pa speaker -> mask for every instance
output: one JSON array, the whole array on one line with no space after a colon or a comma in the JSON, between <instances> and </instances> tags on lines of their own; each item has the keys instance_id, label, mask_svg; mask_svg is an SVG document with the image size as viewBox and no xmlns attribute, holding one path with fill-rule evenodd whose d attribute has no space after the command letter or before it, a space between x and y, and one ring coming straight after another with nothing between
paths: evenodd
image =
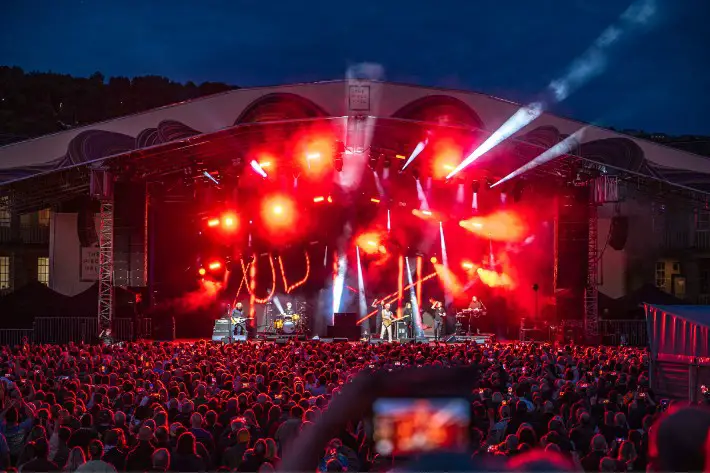
<instances>
[{"instance_id":1,"label":"pa speaker","mask_svg":"<svg viewBox=\"0 0 710 473\"><path fill-rule=\"evenodd\" d=\"M77 220L77 232L81 247L90 247L98 243L98 237L96 229L94 209L92 207L91 202L85 202L78 211Z\"/></svg>"},{"instance_id":2,"label":"pa speaker","mask_svg":"<svg viewBox=\"0 0 710 473\"><path fill-rule=\"evenodd\" d=\"M616 250L623 250L627 241L628 235L628 218L623 216L616 216L612 218L610 230L609 245Z\"/></svg>"}]
</instances>

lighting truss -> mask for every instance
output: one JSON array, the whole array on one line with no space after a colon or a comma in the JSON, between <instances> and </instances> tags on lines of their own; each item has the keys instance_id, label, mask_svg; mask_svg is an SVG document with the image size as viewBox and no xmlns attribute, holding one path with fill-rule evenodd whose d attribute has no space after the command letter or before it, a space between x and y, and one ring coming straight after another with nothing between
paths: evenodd
<instances>
[{"instance_id":1,"label":"lighting truss","mask_svg":"<svg viewBox=\"0 0 710 473\"><path fill-rule=\"evenodd\" d=\"M113 317L113 307L114 291L113 282L114 266L113 251L114 247L113 243L114 233L114 205L112 200L102 200L101 204L99 218L99 275L98 314L99 330L110 328Z\"/></svg>"}]
</instances>

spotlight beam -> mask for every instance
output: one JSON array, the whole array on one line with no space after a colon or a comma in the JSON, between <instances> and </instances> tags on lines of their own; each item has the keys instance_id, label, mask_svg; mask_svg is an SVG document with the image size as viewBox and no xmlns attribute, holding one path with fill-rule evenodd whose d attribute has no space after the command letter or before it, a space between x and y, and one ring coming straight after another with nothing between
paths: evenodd
<instances>
[{"instance_id":1,"label":"spotlight beam","mask_svg":"<svg viewBox=\"0 0 710 473\"><path fill-rule=\"evenodd\" d=\"M262 167L256 160L252 160L250 163L251 168L258 174L262 176L263 178L267 178L267 174Z\"/></svg>"},{"instance_id":2,"label":"spotlight beam","mask_svg":"<svg viewBox=\"0 0 710 473\"><path fill-rule=\"evenodd\" d=\"M447 175L446 180L450 179L464 169L473 163L483 155L540 116L543 111L543 104L540 102L535 102L525 107L521 108L500 127L494 132L453 170Z\"/></svg>"},{"instance_id":3,"label":"spotlight beam","mask_svg":"<svg viewBox=\"0 0 710 473\"><path fill-rule=\"evenodd\" d=\"M213 182L214 184L218 185L220 184L218 180L207 171L203 171L203 175Z\"/></svg>"},{"instance_id":4,"label":"spotlight beam","mask_svg":"<svg viewBox=\"0 0 710 473\"><path fill-rule=\"evenodd\" d=\"M566 99L575 91L597 76L601 75L608 67L610 49L622 39L629 36L633 31L648 25L658 12L657 0L635 0L621 15L619 20L605 28L597 38L582 55L577 57L571 64L565 75L550 82L543 94L543 99L521 108L476 149L446 177L449 179L468 166L475 162L478 158L539 117L545 108L550 104L558 103Z\"/></svg>"},{"instance_id":5,"label":"spotlight beam","mask_svg":"<svg viewBox=\"0 0 710 473\"><path fill-rule=\"evenodd\" d=\"M489 187L493 188L534 168L568 153L579 145L584 135L586 128L582 128L555 145L545 151L530 161L493 184Z\"/></svg>"},{"instance_id":6,"label":"spotlight beam","mask_svg":"<svg viewBox=\"0 0 710 473\"><path fill-rule=\"evenodd\" d=\"M411 162L413 162L416 157L424 150L428 143L428 138L423 141L419 142L415 147L410 156L402 168L403 172Z\"/></svg>"}]
</instances>

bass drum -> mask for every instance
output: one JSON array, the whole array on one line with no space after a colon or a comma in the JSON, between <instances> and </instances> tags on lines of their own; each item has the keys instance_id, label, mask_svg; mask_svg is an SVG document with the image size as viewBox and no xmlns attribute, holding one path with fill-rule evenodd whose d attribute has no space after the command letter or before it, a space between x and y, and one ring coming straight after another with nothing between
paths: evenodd
<instances>
[{"instance_id":1,"label":"bass drum","mask_svg":"<svg viewBox=\"0 0 710 473\"><path fill-rule=\"evenodd\" d=\"M296 328L294 322L290 320L288 320L283 323L283 333L286 334L290 334L294 333Z\"/></svg>"}]
</instances>

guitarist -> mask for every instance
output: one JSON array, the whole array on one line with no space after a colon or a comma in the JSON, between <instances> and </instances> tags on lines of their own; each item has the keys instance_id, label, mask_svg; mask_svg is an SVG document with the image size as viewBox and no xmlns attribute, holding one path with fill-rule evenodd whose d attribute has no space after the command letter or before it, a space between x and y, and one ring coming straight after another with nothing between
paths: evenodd
<instances>
[{"instance_id":1,"label":"guitarist","mask_svg":"<svg viewBox=\"0 0 710 473\"><path fill-rule=\"evenodd\" d=\"M232 311L231 316L231 321L234 327L233 332L235 336L240 335L246 335L246 319L243 314L243 306L241 302L238 302Z\"/></svg>"},{"instance_id":2,"label":"guitarist","mask_svg":"<svg viewBox=\"0 0 710 473\"><path fill-rule=\"evenodd\" d=\"M393 314L391 310L391 305L388 303L383 306L382 312L382 325L380 339L384 339L386 332L389 342L393 342L392 333L392 326L394 319Z\"/></svg>"}]
</instances>

